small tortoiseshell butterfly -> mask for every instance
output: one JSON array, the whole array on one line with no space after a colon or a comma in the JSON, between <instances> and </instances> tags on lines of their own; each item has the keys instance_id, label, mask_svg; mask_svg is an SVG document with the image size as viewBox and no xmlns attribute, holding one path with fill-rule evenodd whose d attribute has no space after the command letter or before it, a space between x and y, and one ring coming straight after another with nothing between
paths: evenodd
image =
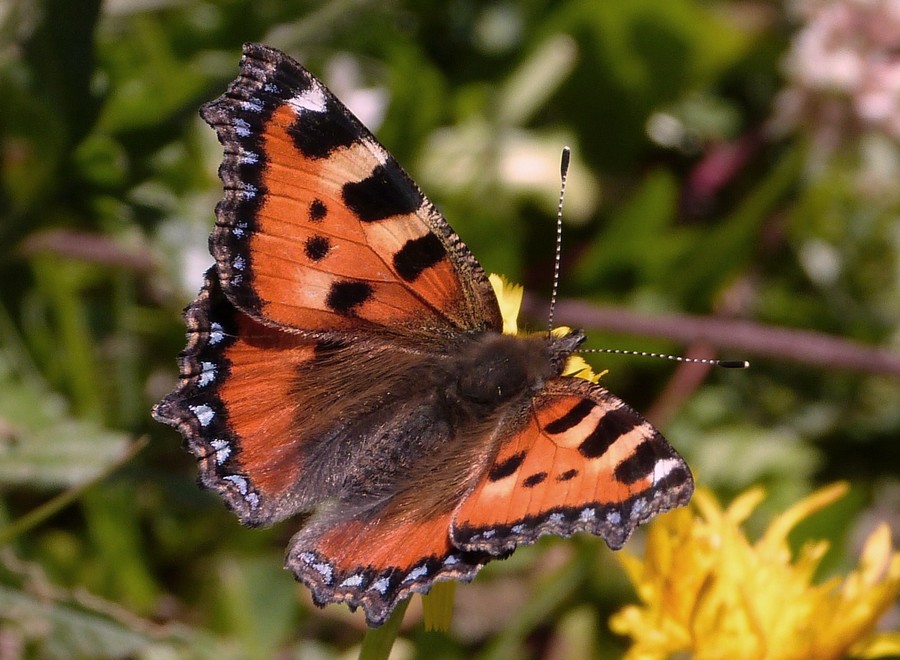
<instances>
[{"instance_id":1,"label":"small tortoiseshell butterfly","mask_svg":"<svg viewBox=\"0 0 900 660\"><path fill-rule=\"evenodd\" d=\"M562 375L566 361L585 338L582 332L504 336L497 297L477 260L396 161L330 91L293 59L274 49L250 43L245 45L240 74L222 97L202 107L201 115L216 131L226 153L219 172L225 189L209 244L215 261L197 298L185 311L189 342L179 358L180 384L153 409L156 419L178 428L198 461L202 485L219 493L245 525L263 525L300 515L303 523L287 548L286 565L311 590L316 603L343 602L364 608L369 625L382 624L401 598L428 590L437 580L471 580L483 565L547 534L567 536L582 530L602 536L611 548L620 548L636 527L661 512L686 504L694 491L690 470L657 430L623 402L592 381Z\"/></svg>"}]
</instances>

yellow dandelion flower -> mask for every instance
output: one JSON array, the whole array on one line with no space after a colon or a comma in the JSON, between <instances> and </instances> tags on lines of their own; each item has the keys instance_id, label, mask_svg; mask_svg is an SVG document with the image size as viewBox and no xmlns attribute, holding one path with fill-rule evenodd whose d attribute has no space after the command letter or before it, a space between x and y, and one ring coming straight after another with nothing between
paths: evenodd
<instances>
[{"instance_id":1,"label":"yellow dandelion flower","mask_svg":"<svg viewBox=\"0 0 900 660\"><path fill-rule=\"evenodd\" d=\"M740 526L764 498L762 489L750 489L724 510L707 489L697 489L691 508L679 509L650 523L644 560L623 552L618 555L643 604L627 606L610 618L611 630L634 639L626 658L653 659L687 654L696 658L764 658L779 659L864 657L873 658L900 653L900 635L875 632L876 622L900 594L900 552L893 551L888 525L879 526L868 538L858 567L842 581L837 577L816 585L811 582L828 545L827 541L808 542L793 559L787 537L797 523L841 497L849 488L840 482L811 494L777 517L756 544L749 541Z\"/></svg>"}]
</instances>

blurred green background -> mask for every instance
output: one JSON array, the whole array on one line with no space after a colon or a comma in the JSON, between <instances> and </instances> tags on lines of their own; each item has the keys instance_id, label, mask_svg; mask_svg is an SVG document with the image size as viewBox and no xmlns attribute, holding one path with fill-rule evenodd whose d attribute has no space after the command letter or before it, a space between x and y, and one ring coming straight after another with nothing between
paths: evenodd
<instances>
[{"instance_id":1,"label":"blurred green background","mask_svg":"<svg viewBox=\"0 0 900 660\"><path fill-rule=\"evenodd\" d=\"M184 344L180 310L195 294L209 258L205 244L222 186L215 175L222 150L196 111L236 77L242 41L258 41L283 49L305 64L354 110L423 187L488 271L504 273L545 302L550 287L560 148L572 146L561 286L563 297L649 315L678 313L754 320L749 339L716 335L702 342L677 343L621 328L589 327L591 345L682 353L720 348L718 355L752 360L750 372L689 371L664 361L603 356L590 360L607 387L655 420L704 483L726 500L750 484L764 484L770 495L756 525L820 483L846 478L853 493L797 530L796 543L813 535L834 541L822 577L854 563L860 540L879 519L900 525L900 103L874 65L882 51L896 62L900 36L878 32L878 3L796 3L684 0L375 2L6 0L0 7L0 640L1 657L335 657L352 652L362 637L363 620L336 606L319 611L280 565L291 522L266 530L243 530L215 497L196 488L196 469L175 431L152 422L148 410L176 382L175 356ZM451 632L423 632L415 598L397 649L408 657L616 657L628 643L607 631L608 615L636 596L600 539L547 539L485 569L473 585L459 587ZM829 4L876 14L855 25L853 40L815 7ZM825 333L836 340L819 345L802 335L764 351L774 327ZM857 64L828 55L844 37ZM852 368L837 359L847 351L857 358ZM545 311L530 318L541 328Z\"/></svg>"}]
</instances>

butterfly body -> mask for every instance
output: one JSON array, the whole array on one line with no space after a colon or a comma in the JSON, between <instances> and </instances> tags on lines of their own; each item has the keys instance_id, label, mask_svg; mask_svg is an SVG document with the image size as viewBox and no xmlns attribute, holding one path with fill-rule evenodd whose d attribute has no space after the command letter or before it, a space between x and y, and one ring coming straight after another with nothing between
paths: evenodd
<instances>
[{"instance_id":1,"label":"butterfly body","mask_svg":"<svg viewBox=\"0 0 900 660\"><path fill-rule=\"evenodd\" d=\"M580 333L564 339L510 337L491 331L445 339L441 353L411 353L386 345L375 348L374 342L360 342L344 347L326 344L317 350L317 359L299 366L297 374L298 386L321 397L309 404L319 412L323 425L299 422L294 429L310 478L302 483L316 490L303 498L305 504L317 504L316 498L340 497L342 508L378 509L385 499L411 493L419 500L431 492L445 509L453 500L452 493L461 496L469 485L466 465L484 463L484 459L473 460L472 452L492 454L497 449L484 442L485 433L494 427L519 424L532 399L548 378L559 376L568 355L582 339ZM348 374L351 384L335 387L333 374L340 364L364 364L363 370L379 374L375 379Z\"/></svg>"},{"instance_id":2,"label":"butterfly body","mask_svg":"<svg viewBox=\"0 0 900 660\"><path fill-rule=\"evenodd\" d=\"M496 294L477 261L426 197L377 141L321 83L294 61L274 49L247 44L240 76L222 97L203 107L202 116L215 128L226 153L219 173L226 187L209 244L215 261L196 300L185 311L189 342L179 358L181 377L178 387L154 408L154 417L179 429L199 463L201 484L219 493L245 525L263 525L298 516L302 523L287 549L286 566L311 589L316 603L342 602L363 607L370 625L382 624L400 599L446 579L471 580L484 564L548 533L567 536L581 530L601 535L613 549L621 546L636 526L658 513L688 502L693 486L689 469L661 435L632 409L595 383L562 375L568 358L584 339L582 332L505 336Z\"/></svg>"}]
</instances>

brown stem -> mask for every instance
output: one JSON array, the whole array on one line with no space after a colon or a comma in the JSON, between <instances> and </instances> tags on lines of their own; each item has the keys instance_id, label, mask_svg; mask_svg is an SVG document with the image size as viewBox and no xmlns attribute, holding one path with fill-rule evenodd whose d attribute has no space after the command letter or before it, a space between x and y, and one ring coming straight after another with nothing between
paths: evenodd
<instances>
[{"instance_id":1,"label":"brown stem","mask_svg":"<svg viewBox=\"0 0 900 660\"><path fill-rule=\"evenodd\" d=\"M623 307L597 305L575 300L561 300L557 302L556 312L558 323L562 325L662 338L686 344L702 342L716 349L734 351L741 359L753 356L773 358L833 369L846 369L870 373L900 376L900 353L886 348L875 347L817 332L776 327L746 320L709 316L692 316L677 314L646 315ZM526 294L523 303L523 314L538 319L546 313L546 301Z\"/></svg>"}]
</instances>

